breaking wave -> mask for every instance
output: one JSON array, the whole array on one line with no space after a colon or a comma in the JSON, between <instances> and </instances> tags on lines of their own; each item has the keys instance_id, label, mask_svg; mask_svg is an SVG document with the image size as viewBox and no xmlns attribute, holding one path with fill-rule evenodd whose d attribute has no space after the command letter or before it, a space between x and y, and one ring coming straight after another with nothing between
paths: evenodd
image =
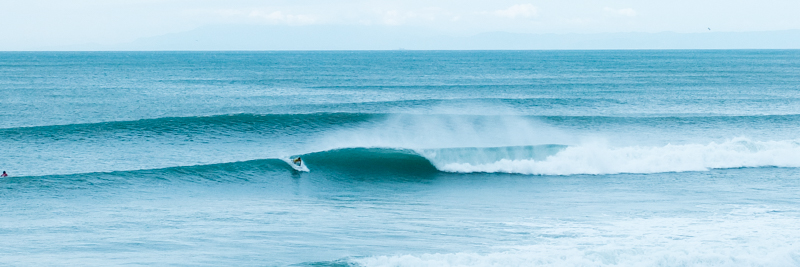
<instances>
[{"instance_id":1,"label":"breaking wave","mask_svg":"<svg viewBox=\"0 0 800 267\"><path fill-rule=\"evenodd\" d=\"M613 147L602 144L589 144L567 147L563 150L543 160L502 158L490 163L479 163L457 162L436 164L437 168L443 171L465 173L481 172L490 173L508 173L550 175L596 174L676 172L691 171L706 171L712 169L756 167L800 167L800 140L780 141L754 141L744 138L737 138L720 143L672 145L651 147L643 146Z\"/></svg>"},{"instance_id":2,"label":"breaking wave","mask_svg":"<svg viewBox=\"0 0 800 267\"><path fill-rule=\"evenodd\" d=\"M431 165L438 171L458 173L508 173L534 175L616 174L621 173L650 173L696 171L705 171L713 169L761 167L800 167L800 140L774 141L754 141L744 138L737 138L720 143L653 146L635 146L615 147L604 144L586 144L571 146L553 144L532 146L451 148L435 149L414 149L358 148L339 149L306 155L311 168L318 163L343 167L382 169L409 170L430 169Z\"/></svg>"},{"instance_id":3,"label":"breaking wave","mask_svg":"<svg viewBox=\"0 0 800 267\"><path fill-rule=\"evenodd\" d=\"M713 169L762 167L800 167L800 140L772 141L754 141L744 138L738 138L719 143L654 146L637 146L615 147L604 144L587 144L571 146L553 144L529 146L450 148L430 149L376 148L346 148L334 149L300 155L311 172L337 172L370 174L431 175L439 172L460 173L503 173L533 175L568 175L591 174L647 173L697 171L705 171ZM195 177L214 180L218 177L247 177L269 172L294 172L284 157L207 165L184 166L146 170L123 171L88 174L73 174L78 176L151 177Z\"/></svg>"},{"instance_id":4,"label":"breaking wave","mask_svg":"<svg viewBox=\"0 0 800 267\"><path fill-rule=\"evenodd\" d=\"M355 148L337 149L303 155L312 170L319 165L340 169L383 171L397 171L420 172L439 171L457 173L508 173L534 175L616 174L621 173L650 173L696 171L706 171L714 169L762 167L800 167L800 140L770 141L755 141L745 138L736 138L721 143L668 145L662 146L633 146L615 147L604 144L586 144L571 146L554 144L530 146L453 148L429 149Z\"/></svg>"}]
</instances>

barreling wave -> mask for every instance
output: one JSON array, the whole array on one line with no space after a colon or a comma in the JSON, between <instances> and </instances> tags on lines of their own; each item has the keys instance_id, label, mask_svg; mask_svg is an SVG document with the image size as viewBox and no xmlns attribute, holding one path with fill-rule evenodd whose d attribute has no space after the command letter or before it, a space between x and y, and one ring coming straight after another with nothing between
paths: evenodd
<instances>
[{"instance_id":1,"label":"barreling wave","mask_svg":"<svg viewBox=\"0 0 800 267\"><path fill-rule=\"evenodd\" d=\"M654 146L633 146L615 147L600 143L569 146L556 144L529 146L426 149L349 148L313 153L302 157L307 158L312 170L320 163L342 169L401 170L413 171L418 170L432 171L431 167L438 171L457 173L506 173L536 175L614 174L623 173L647 173L701 171L717 169L764 167L800 167L800 140L770 141L755 141L745 138L738 138L719 143Z\"/></svg>"},{"instance_id":2,"label":"barreling wave","mask_svg":"<svg viewBox=\"0 0 800 267\"><path fill-rule=\"evenodd\" d=\"M312 170L318 165L341 170L425 172L438 171L457 173L507 173L533 175L615 174L622 173L650 173L696 171L705 171L716 169L764 167L800 167L800 140L772 141L754 141L744 138L737 138L719 143L654 146L635 146L615 147L604 144L587 144L571 146L553 144L532 146L452 148L432 149L346 148L303 155Z\"/></svg>"},{"instance_id":3,"label":"barreling wave","mask_svg":"<svg viewBox=\"0 0 800 267\"><path fill-rule=\"evenodd\" d=\"M335 172L353 174L386 174L404 176L420 176L433 175L440 172L435 164L458 163L466 162L475 164L490 163L500 159L533 159L540 160L566 147L558 145L480 148L452 148L416 150L393 148L341 148L298 155L290 157L301 157L312 173ZM138 170L37 176L38 177L65 179L80 177L79 179L97 179L105 181L133 179L148 179L204 181L216 181L249 180L267 173L298 173L296 169L290 166L289 157L273 158L214 164Z\"/></svg>"},{"instance_id":4,"label":"barreling wave","mask_svg":"<svg viewBox=\"0 0 800 267\"><path fill-rule=\"evenodd\" d=\"M704 171L716 169L764 167L800 167L800 140L770 141L755 141L745 138L737 138L720 143L653 146L633 146L615 147L604 144L586 144L571 146L553 144L532 146L452 148L432 149L346 148L303 155L312 170L321 165L331 168L343 170L354 170L424 172L439 171L457 173L507 173L533 175L555 175L645 173Z\"/></svg>"},{"instance_id":5,"label":"barreling wave","mask_svg":"<svg viewBox=\"0 0 800 267\"><path fill-rule=\"evenodd\" d=\"M299 155L312 173L327 173L331 172L364 175L430 176L441 172L456 173L503 173L533 175L560 175L679 172L690 171L707 171L713 169L768 167L800 167L800 140L772 141L754 141L744 138L738 138L719 143L654 146L637 146L615 147L604 144L587 144L571 146L553 144L529 146L448 148L432 149L372 148L341 148ZM257 179L267 173L298 173L290 164L287 157L205 165L175 167L155 169L67 175L50 175L45 177L81 176L107 180L126 178L174 179L165 177L176 177L180 179L214 181L243 180Z\"/></svg>"},{"instance_id":6,"label":"barreling wave","mask_svg":"<svg viewBox=\"0 0 800 267\"><path fill-rule=\"evenodd\" d=\"M382 148L343 148L306 154L301 156L312 171L331 171L353 173L385 173L409 175L427 175L434 174L438 171L434 165L428 160L418 154L414 150L406 149Z\"/></svg>"}]
</instances>

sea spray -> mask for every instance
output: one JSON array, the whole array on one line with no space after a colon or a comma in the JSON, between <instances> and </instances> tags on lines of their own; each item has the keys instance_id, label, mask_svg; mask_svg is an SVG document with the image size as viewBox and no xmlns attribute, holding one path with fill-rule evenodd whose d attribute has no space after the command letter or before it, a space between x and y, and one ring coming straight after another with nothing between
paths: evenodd
<instances>
[{"instance_id":1,"label":"sea spray","mask_svg":"<svg viewBox=\"0 0 800 267\"><path fill-rule=\"evenodd\" d=\"M451 114L414 115L410 114L394 114L388 116L384 119L349 129L344 129L330 132L315 143L315 147L329 149L355 147L378 147L415 149L444 148L486 147L521 146L549 144L565 144L574 142L574 137L557 128L541 122L536 117L510 116L486 116Z\"/></svg>"}]
</instances>

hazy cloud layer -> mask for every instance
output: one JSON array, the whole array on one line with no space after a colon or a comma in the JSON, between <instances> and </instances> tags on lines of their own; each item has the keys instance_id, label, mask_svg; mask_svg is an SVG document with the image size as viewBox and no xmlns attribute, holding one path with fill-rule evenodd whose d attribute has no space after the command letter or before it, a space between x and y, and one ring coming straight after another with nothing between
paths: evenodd
<instances>
[{"instance_id":1,"label":"hazy cloud layer","mask_svg":"<svg viewBox=\"0 0 800 267\"><path fill-rule=\"evenodd\" d=\"M612 14L626 16L632 17L637 15L637 13L634 9L630 8L614 9L615 8L605 7L603 10Z\"/></svg>"},{"instance_id":2,"label":"hazy cloud layer","mask_svg":"<svg viewBox=\"0 0 800 267\"><path fill-rule=\"evenodd\" d=\"M710 0L706 1L681 0L669 1L597 0L535 1L498 0L493 1L457 0L346 0L272 0L268 1L244 0L214 1L206 0L27 0L23 1L0 1L0 50L12 50L80 44L114 44L130 42L141 38L188 31L206 26L221 25L257 25L294 27L311 25L322 26L391 26L416 27L455 36L469 36L486 32L505 32L543 34L640 32L647 33L665 32L700 33L710 28L720 32L764 31L800 29L800 20L796 14L800 7L800 1L787 0L737 1Z\"/></svg>"},{"instance_id":3,"label":"hazy cloud layer","mask_svg":"<svg viewBox=\"0 0 800 267\"><path fill-rule=\"evenodd\" d=\"M518 4L510 7L506 9L500 10L495 11L494 14L502 17L511 18L523 17L527 18L528 17L532 17L538 15L538 8L530 4Z\"/></svg>"}]
</instances>

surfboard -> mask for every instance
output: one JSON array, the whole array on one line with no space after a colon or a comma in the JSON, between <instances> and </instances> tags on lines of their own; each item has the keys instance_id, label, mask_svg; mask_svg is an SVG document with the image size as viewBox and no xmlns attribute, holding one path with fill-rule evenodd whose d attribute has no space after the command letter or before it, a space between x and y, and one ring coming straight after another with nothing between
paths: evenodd
<instances>
[{"instance_id":1,"label":"surfboard","mask_svg":"<svg viewBox=\"0 0 800 267\"><path fill-rule=\"evenodd\" d=\"M292 158L286 158L282 160L285 162L295 170L297 171L304 172L309 172L310 170L306 167L305 163L301 161L302 162L298 165L299 164L294 163Z\"/></svg>"}]
</instances>

